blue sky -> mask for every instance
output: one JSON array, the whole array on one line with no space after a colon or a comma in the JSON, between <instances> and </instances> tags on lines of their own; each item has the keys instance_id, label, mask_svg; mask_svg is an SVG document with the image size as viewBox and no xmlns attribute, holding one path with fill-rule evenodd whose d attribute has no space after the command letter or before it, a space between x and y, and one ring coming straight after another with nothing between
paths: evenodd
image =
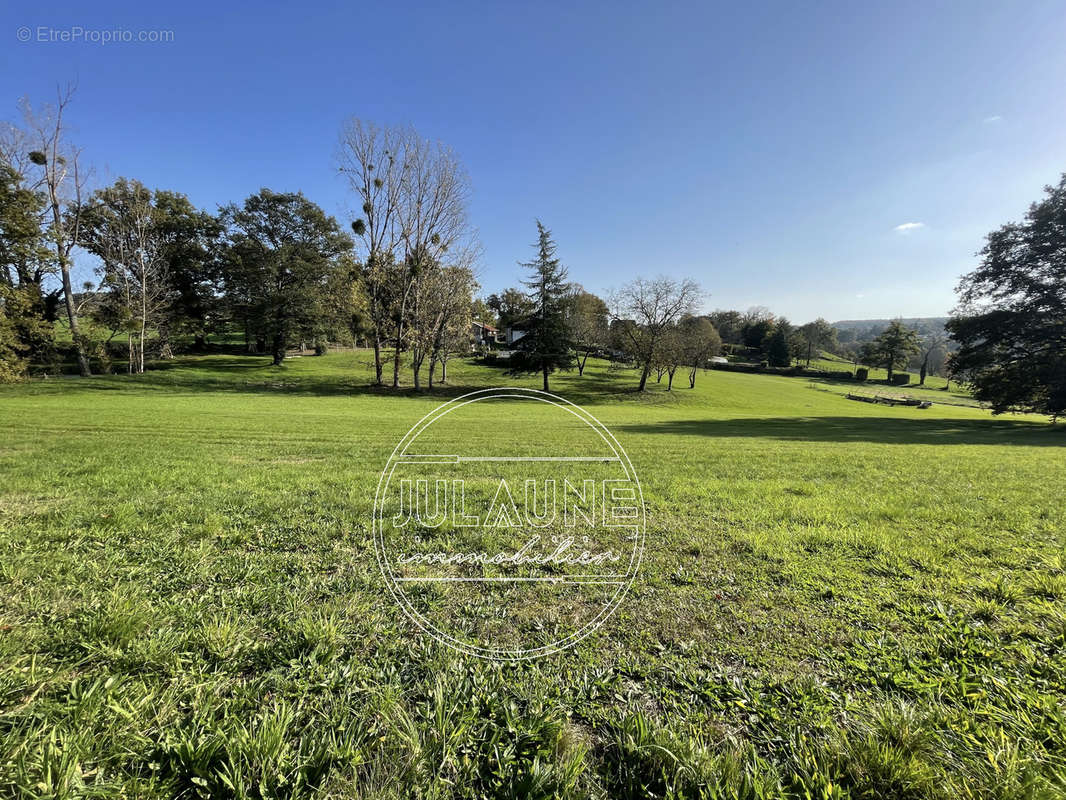
<instances>
[{"instance_id":1,"label":"blue sky","mask_svg":"<svg viewBox=\"0 0 1066 800\"><path fill-rule=\"evenodd\" d=\"M111 3L98 0L0 9L0 100L10 118L21 95L38 102L53 98L57 83L79 83L70 121L100 183L124 176L185 193L206 209L242 198L262 187L301 191L347 223L351 204L333 161L338 129L346 116L413 125L424 135L452 145L469 170L474 193L471 214L485 248L480 278L486 293L514 284L535 235L534 216L552 228L572 278L603 292L637 274L695 277L709 293L707 308L764 305L794 320L940 315L952 308L957 276L971 268L985 232L1021 214L1066 167L1066 2L856 3L371 3ZM170 44L38 41L79 26L87 30L171 30ZM22 26L30 29L30 42L18 41Z\"/></svg>"}]
</instances>

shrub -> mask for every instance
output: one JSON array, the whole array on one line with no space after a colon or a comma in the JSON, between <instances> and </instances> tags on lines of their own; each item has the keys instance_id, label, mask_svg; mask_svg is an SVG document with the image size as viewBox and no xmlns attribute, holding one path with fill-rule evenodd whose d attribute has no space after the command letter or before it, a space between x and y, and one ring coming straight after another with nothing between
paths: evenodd
<instances>
[{"instance_id":1,"label":"shrub","mask_svg":"<svg viewBox=\"0 0 1066 800\"><path fill-rule=\"evenodd\" d=\"M867 367L857 367L855 374L855 379L860 382L868 380L868 375L869 373Z\"/></svg>"},{"instance_id":2,"label":"shrub","mask_svg":"<svg viewBox=\"0 0 1066 800\"><path fill-rule=\"evenodd\" d=\"M911 376L909 373L903 372L893 374L891 381L892 385L905 385L910 382Z\"/></svg>"},{"instance_id":3,"label":"shrub","mask_svg":"<svg viewBox=\"0 0 1066 800\"><path fill-rule=\"evenodd\" d=\"M316 340L314 346L314 351L316 356L321 356L327 354L329 349L328 343L323 340Z\"/></svg>"}]
</instances>

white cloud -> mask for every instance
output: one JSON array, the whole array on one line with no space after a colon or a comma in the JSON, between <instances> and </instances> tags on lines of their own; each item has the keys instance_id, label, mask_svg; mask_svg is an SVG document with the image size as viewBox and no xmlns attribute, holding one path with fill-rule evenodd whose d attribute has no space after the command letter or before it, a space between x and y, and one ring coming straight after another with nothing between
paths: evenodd
<instances>
[{"instance_id":1,"label":"white cloud","mask_svg":"<svg viewBox=\"0 0 1066 800\"><path fill-rule=\"evenodd\" d=\"M987 117L983 119L983 124L993 124L1002 121L1003 117L1000 115L993 115Z\"/></svg>"},{"instance_id":2,"label":"white cloud","mask_svg":"<svg viewBox=\"0 0 1066 800\"><path fill-rule=\"evenodd\" d=\"M908 222L895 226L893 230L900 233L908 233L915 230L920 229L925 227L925 223L919 222Z\"/></svg>"}]
</instances>

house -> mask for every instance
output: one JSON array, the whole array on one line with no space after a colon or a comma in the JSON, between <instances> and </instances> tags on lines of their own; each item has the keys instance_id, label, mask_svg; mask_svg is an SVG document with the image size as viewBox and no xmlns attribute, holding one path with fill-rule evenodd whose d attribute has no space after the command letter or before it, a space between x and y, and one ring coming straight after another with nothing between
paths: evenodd
<instances>
[{"instance_id":1,"label":"house","mask_svg":"<svg viewBox=\"0 0 1066 800\"><path fill-rule=\"evenodd\" d=\"M473 346L476 349L494 346L499 340L500 333L498 329L490 325L485 324L478 321L472 321L470 331Z\"/></svg>"},{"instance_id":2,"label":"house","mask_svg":"<svg viewBox=\"0 0 1066 800\"><path fill-rule=\"evenodd\" d=\"M515 325L507 326L505 332L504 343L509 346L511 346L527 334L528 329L521 324L517 324Z\"/></svg>"}]
</instances>

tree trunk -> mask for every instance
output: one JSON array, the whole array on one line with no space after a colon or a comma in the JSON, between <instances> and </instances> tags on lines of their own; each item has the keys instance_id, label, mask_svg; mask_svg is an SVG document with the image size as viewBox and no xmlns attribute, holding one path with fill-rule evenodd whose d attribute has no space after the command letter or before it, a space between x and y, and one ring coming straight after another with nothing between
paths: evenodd
<instances>
[{"instance_id":1,"label":"tree trunk","mask_svg":"<svg viewBox=\"0 0 1066 800\"><path fill-rule=\"evenodd\" d=\"M382 379L383 367L381 355L381 340L379 332L376 325L373 340L374 351L375 373L375 380L374 385L378 386L382 386Z\"/></svg>"},{"instance_id":2,"label":"tree trunk","mask_svg":"<svg viewBox=\"0 0 1066 800\"><path fill-rule=\"evenodd\" d=\"M651 369L650 363L646 363L643 368L639 384L638 391L642 392L645 391L646 387L647 380Z\"/></svg>"},{"instance_id":3,"label":"tree trunk","mask_svg":"<svg viewBox=\"0 0 1066 800\"><path fill-rule=\"evenodd\" d=\"M672 382L675 374L675 370L671 369L672 370L668 370L668 384L667 391L672 391Z\"/></svg>"},{"instance_id":4,"label":"tree trunk","mask_svg":"<svg viewBox=\"0 0 1066 800\"><path fill-rule=\"evenodd\" d=\"M393 363L393 369L392 388L398 388L400 364L401 343L402 333L402 321L397 321L396 328L396 339Z\"/></svg>"},{"instance_id":5,"label":"tree trunk","mask_svg":"<svg viewBox=\"0 0 1066 800\"><path fill-rule=\"evenodd\" d=\"M693 367L690 372L689 377L690 389L694 388L696 376L697 368Z\"/></svg>"},{"instance_id":6,"label":"tree trunk","mask_svg":"<svg viewBox=\"0 0 1066 800\"><path fill-rule=\"evenodd\" d=\"M808 349L806 362L806 366L809 368L812 354L812 343L808 341Z\"/></svg>"},{"instance_id":7,"label":"tree trunk","mask_svg":"<svg viewBox=\"0 0 1066 800\"><path fill-rule=\"evenodd\" d=\"M545 392L549 392L549 369L547 361L542 359L543 390Z\"/></svg>"},{"instance_id":8,"label":"tree trunk","mask_svg":"<svg viewBox=\"0 0 1066 800\"><path fill-rule=\"evenodd\" d=\"M142 278L142 284L141 295L142 301L139 342L138 351L138 374L144 374L144 346L146 331L146 281ZM142 275L144 274L142 269Z\"/></svg>"},{"instance_id":9,"label":"tree trunk","mask_svg":"<svg viewBox=\"0 0 1066 800\"><path fill-rule=\"evenodd\" d=\"M286 344L284 337L280 333L273 336L273 366L280 366L285 358Z\"/></svg>"},{"instance_id":10,"label":"tree trunk","mask_svg":"<svg viewBox=\"0 0 1066 800\"><path fill-rule=\"evenodd\" d=\"M85 349L85 344L80 331L70 277L70 267L67 258L60 256L63 294L67 312L69 326L77 357L79 368L79 372L82 377L88 377L92 375L90 364Z\"/></svg>"},{"instance_id":11,"label":"tree trunk","mask_svg":"<svg viewBox=\"0 0 1066 800\"><path fill-rule=\"evenodd\" d=\"M431 358L429 367L428 372L428 388L432 391L434 384L434 375L436 367L436 359Z\"/></svg>"},{"instance_id":12,"label":"tree trunk","mask_svg":"<svg viewBox=\"0 0 1066 800\"><path fill-rule=\"evenodd\" d=\"M580 361L578 365L579 372L579 376L583 376L583 371L585 367L586 362L590 351L586 350L583 357Z\"/></svg>"},{"instance_id":13,"label":"tree trunk","mask_svg":"<svg viewBox=\"0 0 1066 800\"><path fill-rule=\"evenodd\" d=\"M441 361L441 383L446 385L447 381L447 359Z\"/></svg>"}]
</instances>

